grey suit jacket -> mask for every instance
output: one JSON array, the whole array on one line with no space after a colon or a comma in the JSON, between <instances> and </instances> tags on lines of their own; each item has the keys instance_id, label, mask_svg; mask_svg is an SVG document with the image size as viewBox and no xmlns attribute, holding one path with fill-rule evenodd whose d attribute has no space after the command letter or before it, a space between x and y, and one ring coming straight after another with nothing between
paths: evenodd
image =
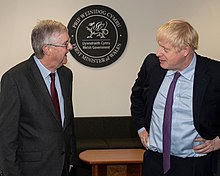
<instances>
[{"instance_id":1,"label":"grey suit jacket","mask_svg":"<svg viewBox=\"0 0 220 176\"><path fill-rule=\"evenodd\" d=\"M67 176L68 174L69 164L74 161L75 145L73 115L72 98L72 71L63 66L57 70L59 75L63 97L64 97L64 110L65 118L63 128L61 127L52 102L51 97L46 86L39 70L32 56L29 59L17 65L8 71L2 76L0 98L0 169L9 176L61 176L63 169Z\"/></svg>"}]
</instances>

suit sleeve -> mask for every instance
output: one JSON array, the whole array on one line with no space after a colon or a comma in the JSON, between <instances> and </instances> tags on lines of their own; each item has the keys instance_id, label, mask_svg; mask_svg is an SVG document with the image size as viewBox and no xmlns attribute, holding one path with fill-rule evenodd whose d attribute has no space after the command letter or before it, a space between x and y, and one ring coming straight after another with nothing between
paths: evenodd
<instances>
[{"instance_id":1,"label":"suit sleeve","mask_svg":"<svg viewBox=\"0 0 220 176\"><path fill-rule=\"evenodd\" d=\"M66 101L66 118L67 116L69 120L70 118L70 124L68 130L71 130L70 134L71 134L70 138L68 138L68 143L70 143L70 149L69 164L71 165L75 165L76 163L76 142L75 138L74 121L74 114L72 98L73 88L73 74L71 70L66 68L67 67L61 67L64 69L62 70L65 75L64 77L66 80L64 84L66 84L67 89L64 91L66 91L65 96L66 94L66 99L69 99L67 100Z\"/></svg>"},{"instance_id":2,"label":"suit sleeve","mask_svg":"<svg viewBox=\"0 0 220 176\"><path fill-rule=\"evenodd\" d=\"M16 163L16 158L17 142L18 128L20 109L19 93L15 82L8 72L2 77L1 83L0 98L0 153L0 171L6 175L14 176L18 176L20 175L18 166Z\"/></svg>"},{"instance_id":3,"label":"suit sleeve","mask_svg":"<svg viewBox=\"0 0 220 176\"><path fill-rule=\"evenodd\" d=\"M72 130L71 145L71 154L70 165L75 165L76 163L76 157L77 159L76 153L77 155L76 147L76 143L75 132L74 117L73 102L72 105L72 111L71 109L72 115ZM70 94L71 94L70 97L72 97L73 87L72 89L73 85L73 75L71 71L71 82L70 80L71 85L70 83L71 88L70 91L71 89Z\"/></svg>"},{"instance_id":4,"label":"suit sleeve","mask_svg":"<svg viewBox=\"0 0 220 176\"><path fill-rule=\"evenodd\" d=\"M141 67L136 80L131 90L132 90L131 97L130 95L131 105L131 114L135 123L136 127L137 131L138 130L143 127L145 127L145 123L146 123L145 119L146 113L146 93L148 90L148 88L146 80L147 75L146 74L146 58L145 60Z\"/></svg>"}]
</instances>

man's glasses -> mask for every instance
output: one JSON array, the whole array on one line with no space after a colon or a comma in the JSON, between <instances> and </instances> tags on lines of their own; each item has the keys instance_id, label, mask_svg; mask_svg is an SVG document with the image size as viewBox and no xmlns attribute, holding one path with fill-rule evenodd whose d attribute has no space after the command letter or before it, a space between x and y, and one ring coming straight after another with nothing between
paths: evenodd
<instances>
[{"instance_id":1,"label":"man's glasses","mask_svg":"<svg viewBox=\"0 0 220 176\"><path fill-rule=\"evenodd\" d=\"M73 45L69 42L71 41L68 41L63 44L47 44L47 45L55 47L65 47L67 50L70 43L70 45Z\"/></svg>"}]
</instances>

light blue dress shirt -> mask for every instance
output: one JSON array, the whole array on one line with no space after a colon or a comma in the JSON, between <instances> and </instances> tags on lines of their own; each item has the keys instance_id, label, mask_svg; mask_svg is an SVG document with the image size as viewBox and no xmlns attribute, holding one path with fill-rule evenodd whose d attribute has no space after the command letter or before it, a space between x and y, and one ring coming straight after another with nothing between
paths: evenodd
<instances>
[{"instance_id":1,"label":"light blue dress shirt","mask_svg":"<svg viewBox=\"0 0 220 176\"><path fill-rule=\"evenodd\" d=\"M192 149L195 144L194 140L198 137L198 133L194 127L193 118L193 103L192 105L193 97L193 90L194 74L196 62L196 54L194 57L190 65L182 71L181 70L181 75L177 81L176 87L174 93L172 112L171 143L171 155L173 155L184 158L187 157L195 157L202 156L205 154L199 154L195 153L193 149ZM170 84L174 76L174 71L169 70L166 75L163 81L155 99L153 107L152 116L150 127L148 144L147 145L150 150L156 151L162 153L162 131L165 103L169 87Z\"/></svg>"},{"instance_id":2,"label":"light blue dress shirt","mask_svg":"<svg viewBox=\"0 0 220 176\"><path fill-rule=\"evenodd\" d=\"M51 95L50 86L51 80L50 75L51 71L46 68L35 55L34 58L34 59L38 67L43 78L49 92ZM60 83L59 78L57 71L55 73L55 85L58 95L59 102L60 108L61 118L62 122L62 126L63 126L64 120L64 101L63 97Z\"/></svg>"}]
</instances>

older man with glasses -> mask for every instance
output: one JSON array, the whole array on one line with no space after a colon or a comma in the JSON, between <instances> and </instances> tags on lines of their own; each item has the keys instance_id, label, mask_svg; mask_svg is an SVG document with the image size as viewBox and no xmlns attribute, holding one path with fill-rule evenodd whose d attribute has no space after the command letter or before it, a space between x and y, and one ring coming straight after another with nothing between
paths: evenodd
<instances>
[{"instance_id":1,"label":"older man with glasses","mask_svg":"<svg viewBox=\"0 0 220 176\"><path fill-rule=\"evenodd\" d=\"M67 54L72 48L67 29L62 23L51 20L42 20L36 25L32 31L31 38L32 46L34 53L29 59L13 67L2 76L1 84L0 101L0 167L1 172L9 176L69 176L69 166L73 164L75 157L75 145L72 98L72 86L73 76L71 70L64 66L67 62Z\"/></svg>"}]
</instances>

